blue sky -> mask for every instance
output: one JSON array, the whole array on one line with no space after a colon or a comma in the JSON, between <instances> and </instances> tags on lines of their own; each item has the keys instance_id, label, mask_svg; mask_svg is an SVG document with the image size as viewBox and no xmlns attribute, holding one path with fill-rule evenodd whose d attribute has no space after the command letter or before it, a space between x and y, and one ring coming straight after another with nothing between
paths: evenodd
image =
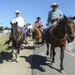
<instances>
[{"instance_id":1,"label":"blue sky","mask_svg":"<svg viewBox=\"0 0 75 75\"><path fill-rule=\"evenodd\" d=\"M7 27L12 27L10 25L10 21L12 21L12 20L15 16L14 12L17 10L20 10L21 11L21 15L24 19L26 24L27 23L29 22L34 23L36 19L36 17L40 16L41 18L42 23L45 25L47 21L48 14L48 10L49 12L51 10L50 5L56 2L58 5L59 3L59 8L58 9L62 10L63 14L65 14L67 16L74 16L75 14L75 0L0 0L0 26Z\"/></svg>"}]
</instances>

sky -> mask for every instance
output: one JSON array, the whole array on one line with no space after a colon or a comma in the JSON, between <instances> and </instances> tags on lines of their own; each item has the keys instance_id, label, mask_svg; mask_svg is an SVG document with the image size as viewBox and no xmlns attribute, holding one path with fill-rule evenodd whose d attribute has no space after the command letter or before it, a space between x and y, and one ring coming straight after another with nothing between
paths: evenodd
<instances>
[{"instance_id":1,"label":"sky","mask_svg":"<svg viewBox=\"0 0 75 75\"><path fill-rule=\"evenodd\" d=\"M52 10L51 9L50 4L51 6L54 2L55 3L59 4L59 8L57 9L61 10L64 15L69 16L75 16L75 0L0 0L0 26L7 27L11 27L10 22L11 20L12 22L12 20L15 16L14 12L17 10L20 10L21 11L21 15L24 19L25 23L27 23L31 22L33 24L36 20L36 19L38 16L41 17L41 20L44 26L47 22L48 12Z\"/></svg>"}]
</instances>

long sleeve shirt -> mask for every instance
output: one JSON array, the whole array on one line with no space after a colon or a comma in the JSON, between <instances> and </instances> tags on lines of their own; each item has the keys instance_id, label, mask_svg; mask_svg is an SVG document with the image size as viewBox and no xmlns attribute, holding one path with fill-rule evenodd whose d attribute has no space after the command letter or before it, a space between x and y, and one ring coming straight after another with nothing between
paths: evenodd
<instances>
[{"instance_id":1,"label":"long sleeve shirt","mask_svg":"<svg viewBox=\"0 0 75 75\"><path fill-rule=\"evenodd\" d=\"M59 18L61 19L63 16L62 11L60 10L53 11L53 10L49 12L48 15L47 23L49 24L50 23L54 20L57 20L55 19Z\"/></svg>"},{"instance_id":2,"label":"long sleeve shirt","mask_svg":"<svg viewBox=\"0 0 75 75\"><path fill-rule=\"evenodd\" d=\"M36 26L42 26L42 22L39 20L34 23L38 25Z\"/></svg>"},{"instance_id":3,"label":"long sleeve shirt","mask_svg":"<svg viewBox=\"0 0 75 75\"><path fill-rule=\"evenodd\" d=\"M24 27L25 23L23 18L19 16L20 17L15 17L12 21L12 23L16 23L17 22L19 27Z\"/></svg>"}]
</instances>

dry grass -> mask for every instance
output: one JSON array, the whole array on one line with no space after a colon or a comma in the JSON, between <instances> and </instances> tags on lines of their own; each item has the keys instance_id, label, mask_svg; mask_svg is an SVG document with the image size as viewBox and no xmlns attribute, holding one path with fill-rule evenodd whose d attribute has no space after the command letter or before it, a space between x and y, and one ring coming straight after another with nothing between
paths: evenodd
<instances>
[{"instance_id":1,"label":"dry grass","mask_svg":"<svg viewBox=\"0 0 75 75\"><path fill-rule=\"evenodd\" d=\"M10 38L6 35L5 35L1 37L0 38L0 52L3 52L1 51L6 52L12 51L11 50L10 48L8 51L8 45L5 45L4 46L5 41L9 39ZM9 45L10 46L11 46L11 44Z\"/></svg>"}]
</instances>

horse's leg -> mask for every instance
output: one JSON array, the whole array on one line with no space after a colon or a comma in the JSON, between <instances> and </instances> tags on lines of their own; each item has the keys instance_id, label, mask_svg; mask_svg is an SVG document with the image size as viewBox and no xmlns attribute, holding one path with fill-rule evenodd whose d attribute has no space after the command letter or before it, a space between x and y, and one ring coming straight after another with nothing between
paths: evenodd
<instances>
[{"instance_id":1,"label":"horse's leg","mask_svg":"<svg viewBox=\"0 0 75 75\"><path fill-rule=\"evenodd\" d=\"M16 54L14 42L12 42L12 57L13 55L12 60L16 60Z\"/></svg>"},{"instance_id":2,"label":"horse's leg","mask_svg":"<svg viewBox=\"0 0 75 75\"><path fill-rule=\"evenodd\" d=\"M21 45L18 45L17 54L16 58L16 62L20 61L19 60L20 50Z\"/></svg>"},{"instance_id":3,"label":"horse's leg","mask_svg":"<svg viewBox=\"0 0 75 75\"><path fill-rule=\"evenodd\" d=\"M55 47L51 46L51 54L52 52L51 57L53 55L52 59L52 63L55 63L55 55L56 55L55 51Z\"/></svg>"},{"instance_id":4,"label":"horse's leg","mask_svg":"<svg viewBox=\"0 0 75 75\"><path fill-rule=\"evenodd\" d=\"M52 50L52 46L51 45L50 54L50 59L51 59L53 54Z\"/></svg>"},{"instance_id":5,"label":"horse's leg","mask_svg":"<svg viewBox=\"0 0 75 75\"><path fill-rule=\"evenodd\" d=\"M34 41L34 30L32 33L32 38Z\"/></svg>"},{"instance_id":6,"label":"horse's leg","mask_svg":"<svg viewBox=\"0 0 75 75\"><path fill-rule=\"evenodd\" d=\"M60 55L61 53L60 57L61 61L60 62L60 71L61 73L63 69L64 71L63 65L64 53L64 47L62 47L61 50Z\"/></svg>"},{"instance_id":7,"label":"horse's leg","mask_svg":"<svg viewBox=\"0 0 75 75\"><path fill-rule=\"evenodd\" d=\"M15 60L16 60L16 52L14 48L14 45L12 48L13 53L11 54L13 55L12 59Z\"/></svg>"},{"instance_id":8,"label":"horse's leg","mask_svg":"<svg viewBox=\"0 0 75 75\"><path fill-rule=\"evenodd\" d=\"M47 45L47 51L46 55L49 55L49 45L50 44L46 43Z\"/></svg>"}]
</instances>

